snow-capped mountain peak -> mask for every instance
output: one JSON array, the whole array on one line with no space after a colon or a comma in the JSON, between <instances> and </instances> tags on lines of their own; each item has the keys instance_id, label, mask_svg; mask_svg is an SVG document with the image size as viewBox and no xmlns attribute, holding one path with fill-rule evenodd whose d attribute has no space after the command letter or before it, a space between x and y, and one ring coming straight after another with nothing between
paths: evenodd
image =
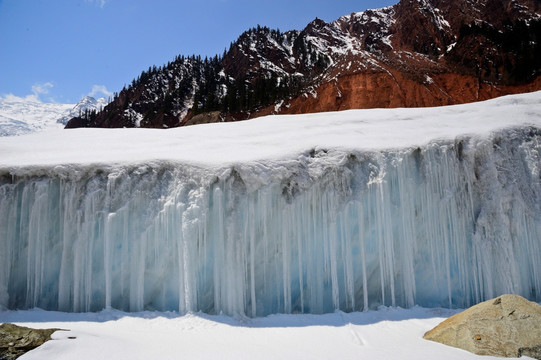
<instances>
[{"instance_id":1,"label":"snow-capped mountain peak","mask_svg":"<svg viewBox=\"0 0 541 360\"><path fill-rule=\"evenodd\" d=\"M107 99L102 97L97 99L91 96L84 96L69 112L69 113L59 118L57 122L65 126L69 120L74 117L82 116L86 112L94 111L98 112L102 110L108 103Z\"/></svg>"}]
</instances>

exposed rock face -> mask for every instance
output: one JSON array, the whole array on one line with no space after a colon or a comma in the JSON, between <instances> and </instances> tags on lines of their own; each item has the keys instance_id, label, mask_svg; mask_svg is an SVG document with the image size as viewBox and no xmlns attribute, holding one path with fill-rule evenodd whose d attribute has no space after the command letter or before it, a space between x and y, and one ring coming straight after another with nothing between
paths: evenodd
<instances>
[{"instance_id":1,"label":"exposed rock face","mask_svg":"<svg viewBox=\"0 0 541 360\"><path fill-rule=\"evenodd\" d=\"M479 355L486 355L506 357L519 357L523 355L541 359L541 306L516 295L503 295L497 298L483 302L449 318L424 335L425 339L434 341L466 350Z\"/></svg>"},{"instance_id":2,"label":"exposed rock face","mask_svg":"<svg viewBox=\"0 0 541 360\"><path fill-rule=\"evenodd\" d=\"M0 360L9 360L16 359L31 350L40 346L50 339L52 334L59 329L33 329L12 324L5 323L0 325Z\"/></svg>"},{"instance_id":3,"label":"exposed rock face","mask_svg":"<svg viewBox=\"0 0 541 360\"><path fill-rule=\"evenodd\" d=\"M221 115L219 111L213 111L215 112L210 112L196 115L188 119L184 125L192 125L203 124L221 122L223 121L221 117Z\"/></svg>"},{"instance_id":4,"label":"exposed rock face","mask_svg":"<svg viewBox=\"0 0 541 360\"><path fill-rule=\"evenodd\" d=\"M117 95L102 112L71 119L66 127L146 127L165 128L211 121L233 121L271 114L288 114L360 108L437 106L484 100L498 96L541 89L541 2L532 0L402 0L394 6L350 14L329 23L317 18L300 31L294 30L284 33L259 26L242 34L222 56L209 59L179 57L164 67L150 68ZM221 116L207 116L191 121L194 116L219 111Z\"/></svg>"},{"instance_id":5,"label":"exposed rock face","mask_svg":"<svg viewBox=\"0 0 541 360\"><path fill-rule=\"evenodd\" d=\"M451 105L486 100L496 97L510 94L535 91L541 88L541 77L528 84L517 86L492 84L483 82L473 76L452 74L439 74L432 77L425 83L421 83L408 79L401 73L397 72L391 75L386 73L362 73L341 77L339 82L325 84L319 87L314 95L307 95L296 98L291 101L288 108L281 113L294 114L368 108L422 107ZM264 114L265 109L257 115L266 115L272 113L271 108Z\"/></svg>"}]
</instances>

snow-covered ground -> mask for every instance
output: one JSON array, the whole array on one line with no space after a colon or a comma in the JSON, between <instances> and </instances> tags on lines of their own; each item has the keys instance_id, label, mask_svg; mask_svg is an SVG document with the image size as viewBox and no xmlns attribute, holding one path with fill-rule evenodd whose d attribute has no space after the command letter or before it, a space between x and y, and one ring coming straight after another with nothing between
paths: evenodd
<instances>
[{"instance_id":1,"label":"snow-covered ground","mask_svg":"<svg viewBox=\"0 0 541 360\"><path fill-rule=\"evenodd\" d=\"M477 135L484 136L498 129L528 125L541 126L541 92L509 96L478 103L432 108L382 109L359 110L299 115L275 115L234 123L219 123L170 129L165 131L157 129L97 129L93 128L45 131L28 135L23 138L5 137L0 139L0 167L42 167L73 164L89 165L110 164L123 165L170 161L206 167L221 167L233 164L242 164L296 158L307 151L331 149L346 151L378 151L422 146L432 141L454 139L459 136Z\"/></svg>"},{"instance_id":2,"label":"snow-covered ground","mask_svg":"<svg viewBox=\"0 0 541 360\"><path fill-rule=\"evenodd\" d=\"M469 352L422 339L423 334L457 311L445 309L429 309L418 307L407 309L383 307L376 311L348 313L338 312L322 315L274 315L263 318L248 319L198 313L181 316L175 313L126 313L115 311L105 311L97 313L72 314L37 310L0 312L0 322L11 322L19 325L37 328L56 328L67 329L53 334L53 340L23 356L21 360L40 359L70 360L123 359L129 360L166 359L302 359L386 359L416 360L421 359L482 359L487 360L500 358L474 355Z\"/></svg>"}]
</instances>

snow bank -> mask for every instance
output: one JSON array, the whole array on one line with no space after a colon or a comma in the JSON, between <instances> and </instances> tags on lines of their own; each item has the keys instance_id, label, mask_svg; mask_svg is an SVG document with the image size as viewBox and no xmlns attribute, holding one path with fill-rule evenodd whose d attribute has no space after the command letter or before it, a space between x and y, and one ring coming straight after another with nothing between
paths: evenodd
<instances>
[{"instance_id":1,"label":"snow bank","mask_svg":"<svg viewBox=\"0 0 541 360\"><path fill-rule=\"evenodd\" d=\"M301 115L276 115L235 123L221 123L171 129L164 131L156 129L74 129L33 134L23 137L0 139L0 168L14 169L32 166L43 168L47 166L76 164L89 165L145 163L159 161L171 161L206 167L219 167L236 164L293 158L312 149L332 149L346 151L364 151L398 149L420 146L438 140L450 140L459 136L470 135L485 136L497 129L528 125L539 126L541 122L541 92L510 96L479 103L433 108L355 110Z\"/></svg>"}]
</instances>

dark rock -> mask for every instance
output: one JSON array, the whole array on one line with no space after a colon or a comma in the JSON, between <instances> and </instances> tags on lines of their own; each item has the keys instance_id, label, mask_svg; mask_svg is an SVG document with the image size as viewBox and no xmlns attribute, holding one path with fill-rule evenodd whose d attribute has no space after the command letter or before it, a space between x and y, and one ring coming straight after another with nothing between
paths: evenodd
<instances>
[{"instance_id":1,"label":"dark rock","mask_svg":"<svg viewBox=\"0 0 541 360\"><path fill-rule=\"evenodd\" d=\"M541 360L541 344L533 347L524 347L519 349L518 351L518 355L519 357L523 356L527 356L536 359Z\"/></svg>"},{"instance_id":2,"label":"dark rock","mask_svg":"<svg viewBox=\"0 0 541 360\"><path fill-rule=\"evenodd\" d=\"M33 329L12 324L5 323L0 325L0 360L11 360L16 359L27 352L40 346L50 339L52 334L59 329Z\"/></svg>"}]
</instances>

